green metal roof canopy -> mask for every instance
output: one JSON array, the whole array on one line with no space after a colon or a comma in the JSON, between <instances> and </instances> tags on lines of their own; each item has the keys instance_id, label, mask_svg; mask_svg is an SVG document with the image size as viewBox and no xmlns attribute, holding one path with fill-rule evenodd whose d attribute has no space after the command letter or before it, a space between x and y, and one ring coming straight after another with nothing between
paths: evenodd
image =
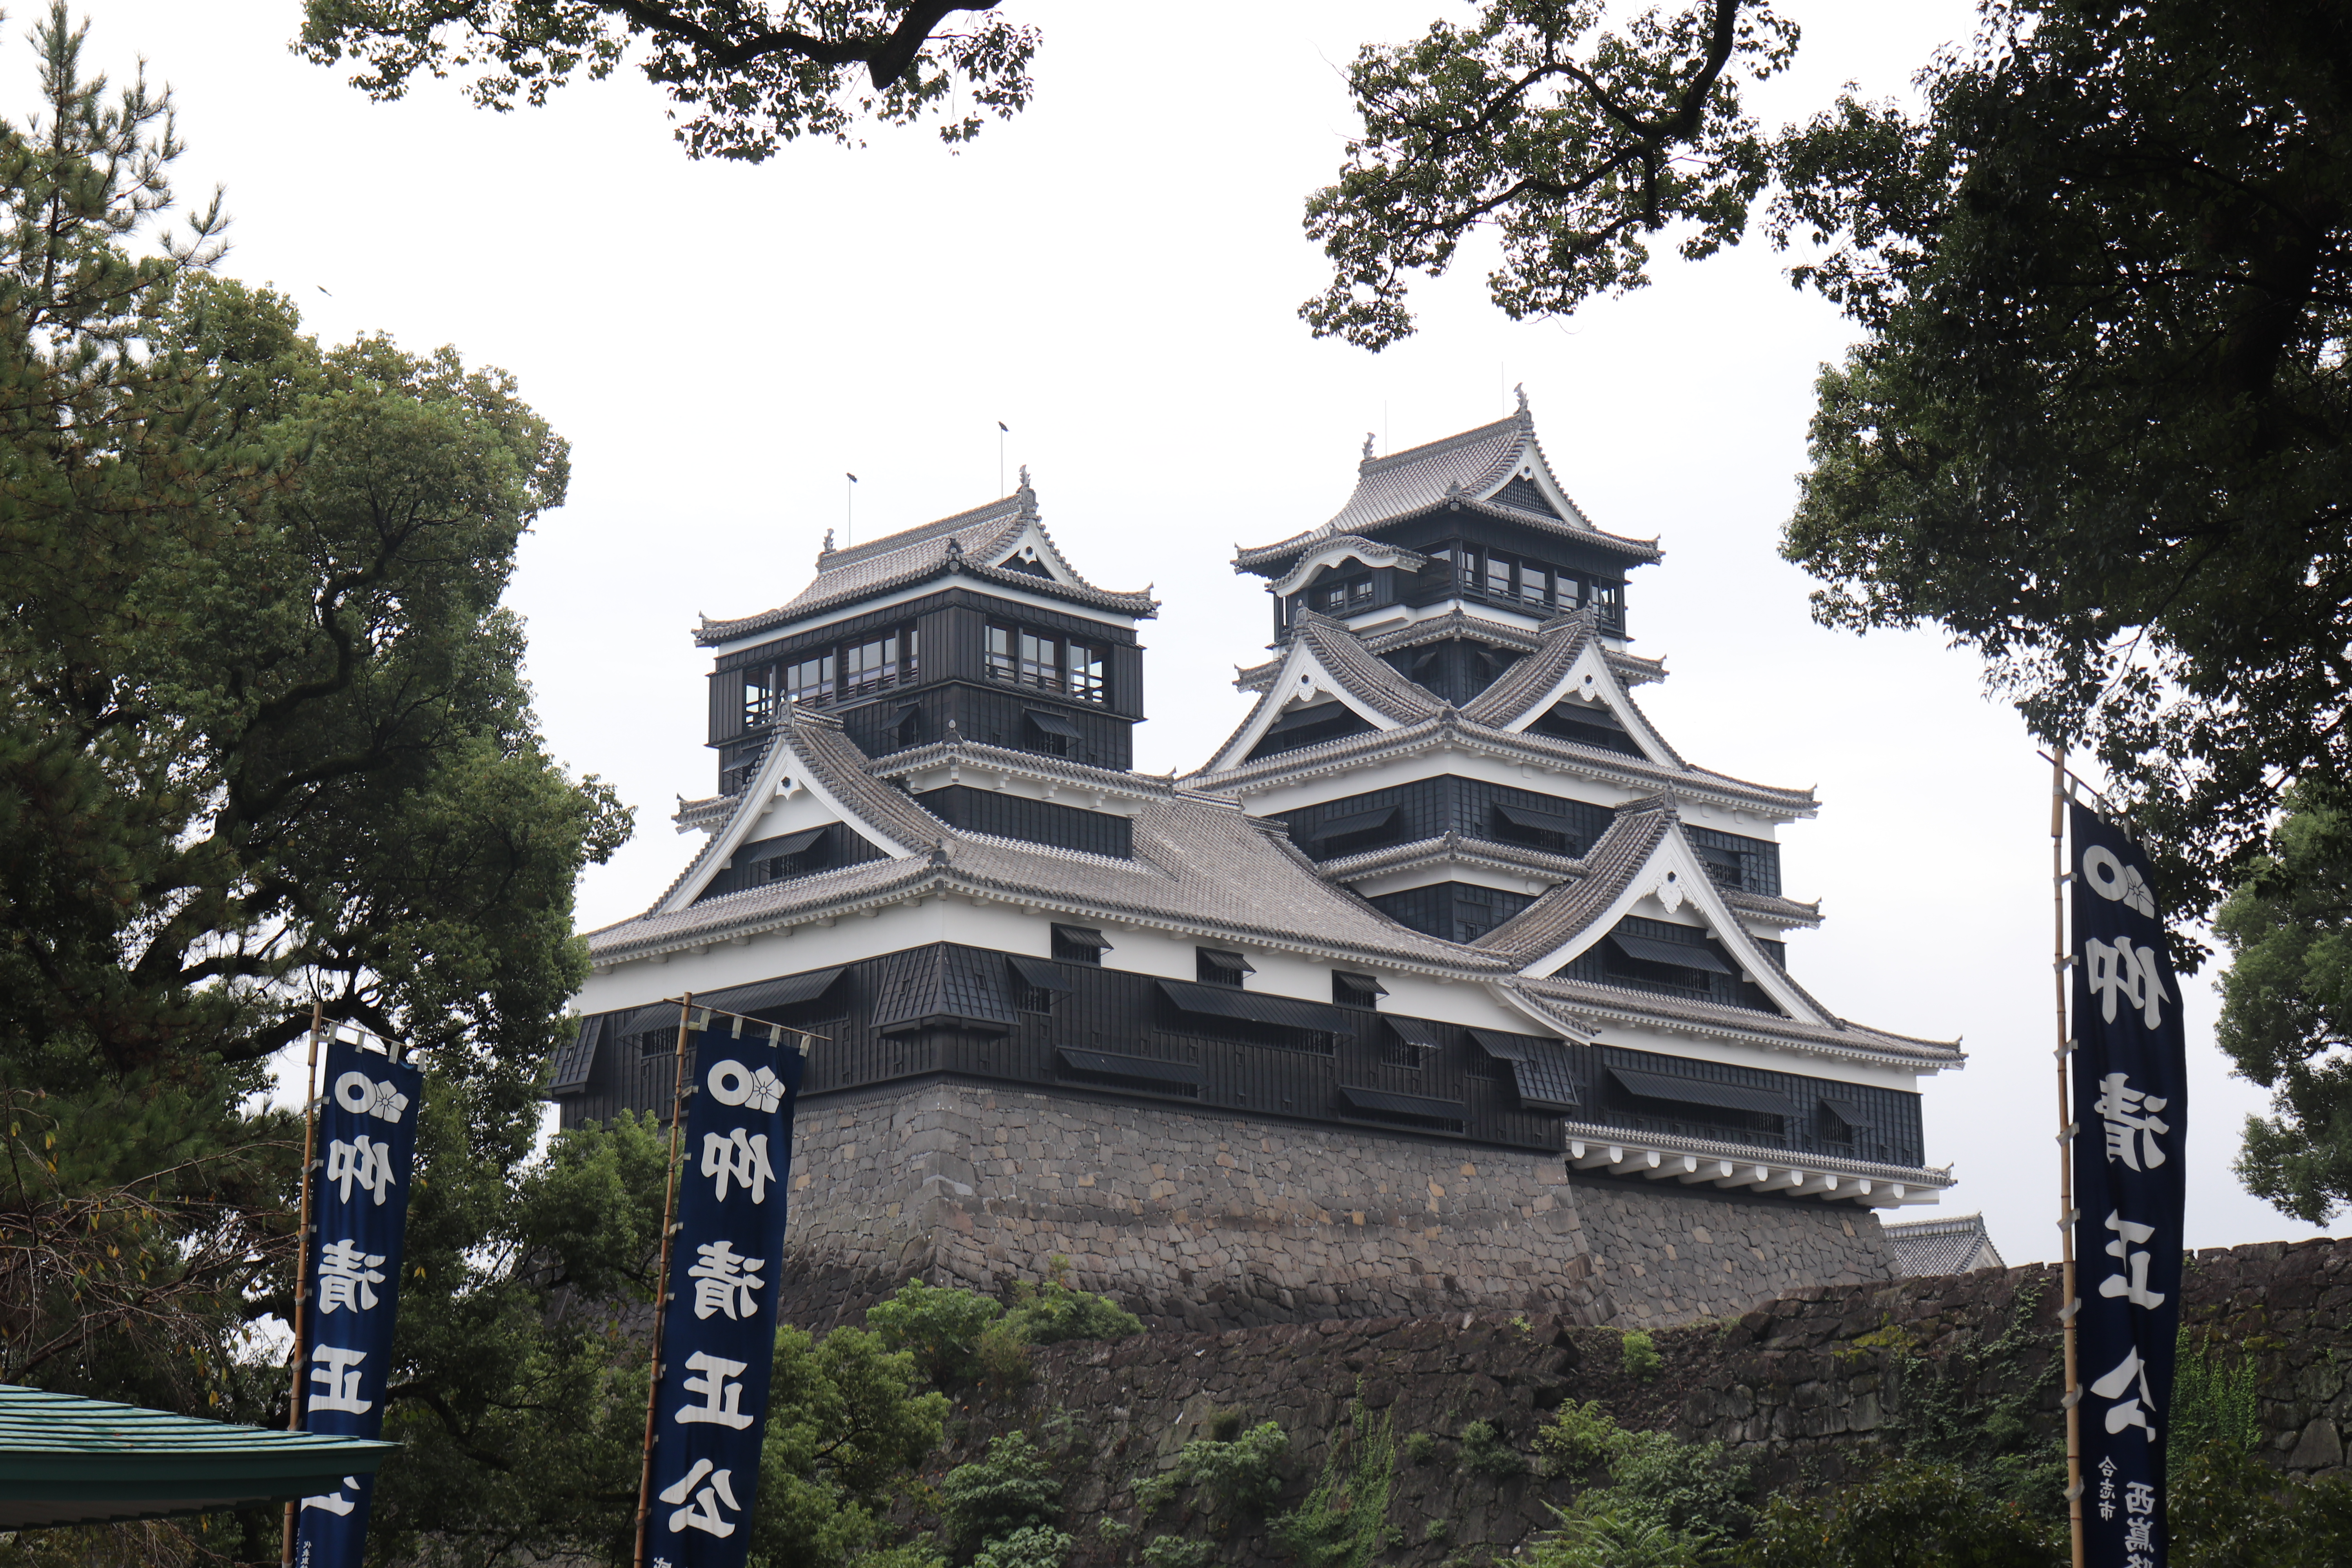
<instances>
[{"instance_id":1,"label":"green metal roof canopy","mask_svg":"<svg viewBox=\"0 0 2352 1568\"><path fill-rule=\"evenodd\" d=\"M0 1383L0 1529L102 1522L274 1502L333 1492L348 1476L373 1473L396 1443L241 1426Z\"/></svg>"}]
</instances>

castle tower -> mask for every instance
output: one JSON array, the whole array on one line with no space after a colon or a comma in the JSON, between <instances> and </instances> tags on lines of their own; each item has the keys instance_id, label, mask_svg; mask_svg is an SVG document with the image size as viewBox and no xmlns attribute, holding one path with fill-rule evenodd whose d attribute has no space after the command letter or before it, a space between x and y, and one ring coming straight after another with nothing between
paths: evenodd
<instances>
[{"instance_id":1,"label":"castle tower","mask_svg":"<svg viewBox=\"0 0 2352 1568\"><path fill-rule=\"evenodd\" d=\"M1775 827L1816 808L1810 794L1744 783L1685 763L1628 695L1664 668L1628 652L1624 573L1660 552L1588 522L1546 464L1525 405L1515 417L1360 467L1355 496L1331 522L1236 559L1270 583L1277 644L1240 682L1260 700L1202 771L1180 781L1132 772L1128 730L1144 716L1136 623L1156 613L1150 595L1094 588L1055 549L1029 485L989 506L819 558L816 580L778 610L704 626L720 793L678 813L707 841L654 909L589 936L596 966L553 1089L566 1126L667 1103L677 994L815 1032L795 1155L793 1317L830 1321L913 1272L983 1286L1070 1256L1081 1280L1159 1320L1199 1324L1477 1307L1539 1308L1632 1323L1729 1311L1796 1285L1891 1277L1874 1210L1929 1201L1951 1178L1924 1163L1916 1078L1958 1063L1958 1050L1838 1020L1789 977L1781 937L1820 915L1781 894Z\"/></svg>"}]
</instances>

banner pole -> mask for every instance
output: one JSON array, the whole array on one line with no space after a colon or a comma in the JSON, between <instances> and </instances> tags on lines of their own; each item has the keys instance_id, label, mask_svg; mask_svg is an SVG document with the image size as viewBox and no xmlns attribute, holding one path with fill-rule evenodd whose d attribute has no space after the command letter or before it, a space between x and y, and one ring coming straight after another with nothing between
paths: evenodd
<instances>
[{"instance_id":1,"label":"banner pole","mask_svg":"<svg viewBox=\"0 0 2352 1568\"><path fill-rule=\"evenodd\" d=\"M2068 799L2064 745L2054 745L2051 825L2053 902L2053 981L2056 1024L2055 1062L2058 1091L2062 1255L2062 1310L2069 1513L2073 1568L2086 1568L2076 1320L2078 1308L2073 1179L2073 1144L2077 1130L2073 1126L2070 1056L2073 1047L2067 1025L2068 970L2065 934L2066 861L2064 841Z\"/></svg>"},{"instance_id":2,"label":"banner pole","mask_svg":"<svg viewBox=\"0 0 2352 1568\"><path fill-rule=\"evenodd\" d=\"M672 1121L652 1334L639 1495L635 1523L635 1568L644 1568L646 1558L645 1535L649 1511L651 1479L668 1278L677 1196L680 1138L683 1122L684 1057L687 1047L693 993L683 993L674 1065Z\"/></svg>"},{"instance_id":3,"label":"banner pole","mask_svg":"<svg viewBox=\"0 0 2352 1568\"><path fill-rule=\"evenodd\" d=\"M302 1357L309 1283L308 1272L312 1202L312 1168L315 1158L317 1108L316 1080L320 1034L322 1023L322 1002L315 998L310 1032L305 1086L305 1137L300 1200L300 1226L298 1235L298 1272L293 1317L293 1345L290 1359L289 1431L302 1430ZM289 1500L284 1510L281 1568L291 1568L295 1555L298 1502Z\"/></svg>"}]
</instances>

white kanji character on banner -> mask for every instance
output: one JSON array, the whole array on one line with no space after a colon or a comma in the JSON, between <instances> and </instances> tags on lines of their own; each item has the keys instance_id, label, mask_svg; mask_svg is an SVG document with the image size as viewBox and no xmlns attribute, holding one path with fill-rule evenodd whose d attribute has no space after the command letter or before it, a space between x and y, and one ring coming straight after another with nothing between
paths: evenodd
<instances>
[{"instance_id":1,"label":"white kanji character on banner","mask_svg":"<svg viewBox=\"0 0 2352 1568\"><path fill-rule=\"evenodd\" d=\"M730 1241L721 1240L698 1245L699 1261L687 1271L696 1282L695 1312L698 1319L707 1319L719 1312L739 1321L751 1318L757 1310L754 1293L766 1283L756 1272L765 1266L764 1260L736 1255Z\"/></svg>"},{"instance_id":2,"label":"white kanji character on banner","mask_svg":"<svg viewBox=\"0 0 2352 1568\"><path fill-rule=\"evenodd\" d=\"M371 1194L375 1204L381 1206L395 1181L390 1147L360 1134L353 1142L331 1141L328 1151L325 1180L331 1184L340 1184L340 1201L348 1204L353 1183Z\"/></svg>"},{"instance_id":3,"label":"white kanji character on banner","mask_svg":"<svg viewBox=\"0 0 2352 1568\"><path fill-rule=\"evenodd\" d=\"M348 1516L356 1506L356 1500L345 1497L341 1489L332 1493L304 1497L299 1501L303 1510L316 1509L340 1516ZM354 1491L360 1488L356 1477L347 1476L342 1479L343 1486Z\"/></svg>"},{"instance_id":4,"label":"white kanji character on banner","mask_svg":"<svg viewBox=\"0 0 2352 1568\"><path fill-rule=\"evenodd\" d=\"M2136 1347L2128 1351L2122 1363L2091 1384L2092 1393L2105 1400L2116 1401L2105 1413L2105 1428L2108 1435L2117 1435L2128 1426L2138 1426L2151 1442L2158 1435L2152 1418L2156 1413L2146 1364L2140 1360ZM2137 1392L2126 1399L2126 1393L2137 1384Z\"/></svg>"},{"instance_id":5,"label":"white kanji character on banner","mask_svg":"<svg viewBox=\"0 0 2352 1568\"><path fill-rule=\"evenodd\" d=\"M368 1352L320 1344L313 1348L312 1358L316 1363L310 1375L313 1384L319 1385L309 1394L308 1407L311 1412L332 1411L356 1415L364 1414L373 1406L371 1401L359 1397L360 1373L357 1369Z\"/></svg>"},{"instance_id":6,"label":"white kanji character on banner","mask_svg":"<svg viewBox=\"0 0 2352 1568\"><path fill-rule=\"evenodd\" d=\"M738 1525L719 1516L718 1504L740 1510L740 1506L731 1493L731 1469L716 1469L711 1460L701 1457L680 1481L658 1494L661 1501L682 1505L669 1515L668 1530L675 1533L691 1527L722 1539L731 1536ZM708 1476L710 1485L700 1485Z\"/></svg>"},{"instance_id":7,"label":"white kanji character on banner","mask_svg":"<svg viewBox=\"0 0 2352 1568\"><path fill-rule=\"evenodd\" d=\"M2167 1107L2168 1100L2129 1087L2126 1074L2112 1073L2101 1079L2101 1093L2093 1107L2103 1121L2108 1160L2119 1160L2133 1170L2152 1170L2167 1162L2158 1137L2172 1129L2155 1114Z\"/></svg>"},{"instance_id":8,"label":"white kanji character on banner","mask_svg":"<svg viewBox=\"0 0 2352 1568\"><path fill-rule=\"evenodd\" d=\"M721 1425L739 1430L751 1426L754 1416L739 1411L742 1384L732 1381L746 1370L748 1363L698 1352L685 1358L685 1366L703 1375L684 1380L683 1386L688 1392L703 1395L706 1402L703 1405L683 1405L675 1412L675 1420L682 1424L706 1423Z\"/></svg>"},{"instance_id":9,"label":"white kanji character on banner","mask_svg":"<svg viewBox=\"0 0 2352 1568\"><path fill-rule=\"evenodd\" d=\"M2105 1252L2109 1256L2125 1260L2127 1274L2109 1274L2098 1287L2103 1298L2127 1297L2133 1306L2151 1309L2163 1306L2167 1294L2148 1289L2147 1276L2154 1254L2146 1250L2130 1250L2136 1245L2148 1241L2155 1234L2155 1226L2121 1219L2119 1212L2112 1211L2105 1225L2118 1237L2105 1246Z\"/></svg>"},{"instance_id":10,"label":"white kanji character on banner","mask_svg":"<svg viewBox=\"0 0 2352 1568\"><path fill-rule=\"evenodd\" d=\"M730 1134L707 1132L699 1171L707 1177L716 1177L716 1197L724 1202L730 1179L750 1192L754 1205L763 1203L766 1184L774 1178L768 1153L768 1135L750 1133L739 1127Z\"/></svg>"},{"instance_id":11,"label":"white kanji character on banner","mask_svg":"<svg viewBox=\"0 0 2352 1568\"><path fill-rule=\"evenodd\" d=\"M385 1261L384 1256L362 1254L355 1243L346 1238L322 1247L319 1269L319 1310L323 1316L342 1310L356 1311L375 1309L379 1300L373 1287L385 1282L385 1276L378 1270Z\"/></svg>"},{"instance_id":12,"label":"white kanji character on banner","mask_svg":"<svg viewBox=\"0 0 2352 1568\"><path fill-rule=\"evenodd\" d=\"M2157 951L2152 947L2137 947L2127 938L2119 937L2112 946L2094 937L2085 941L2084 949L2089 989L2101 1000L2104 1021L2115 1022L2118 995L2141 1013L2146 1026L2152 1031L2161 1026L2160 1003L2168 999L2160 979Z\"/></svg>"}]
</instances>

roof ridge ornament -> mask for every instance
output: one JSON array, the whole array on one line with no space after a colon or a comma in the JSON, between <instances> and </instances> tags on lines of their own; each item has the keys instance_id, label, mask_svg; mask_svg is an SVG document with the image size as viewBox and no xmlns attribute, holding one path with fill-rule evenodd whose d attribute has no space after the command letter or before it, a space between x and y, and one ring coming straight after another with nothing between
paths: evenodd
<instances>
[{"instance_id":1,"label":"roof ridge ornament","mask_svg":"<svg viewBox=\"0 0 2352 1568\"><path fill-rule=\"evenodd\" d=\"M1375 433L1368 430L1361 450L1361 456L1360 461L1360 475L1374 459Z\"/></svg>"},{"instance_id":2,"label":"roof ridge ornament","mask_svg":"<svg viewBox=\"0 0 2352 1568\"><path fill-rule=\"evenodd\" d=\"M835 531L829 527L825 532L818 561L821 564L824 558L835 552Z\"/></svg>"},{"instance_id":3,"label":"roof ridge ornament","mask_svg":"<svg viewBox=\"0 0 2352 1568\"><path fill-rule=\"evenodd\" d=\"M1514 389L1517 395L1517 414L1523 420L1528 418L1530 412L1528 396L1523 384L1517 384Z\"/></svg>"}]
</instances>

